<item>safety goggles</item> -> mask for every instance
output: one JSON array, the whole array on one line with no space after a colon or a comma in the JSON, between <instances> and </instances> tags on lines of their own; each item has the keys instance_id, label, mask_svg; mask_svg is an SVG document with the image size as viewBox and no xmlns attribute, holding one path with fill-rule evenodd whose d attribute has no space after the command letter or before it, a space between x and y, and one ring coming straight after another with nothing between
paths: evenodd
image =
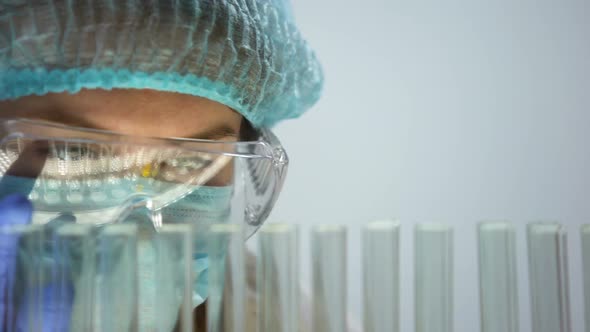
<instances>
[{"instance_id":1,"label":"safety goggles","mask_svg":"<svg viewBox=\"0 0 590 332\"><path fill-rule=\"evenodd\" d=\"M245 234L250 235L260 226L269 214L282 187L288 166L287 155L275 136L267 129L256 130L248 141L227 142L223 141L175 138L158 138L131 136L100 130L78 128L35 120L17 119L1 119L0 124L0 195L17 192L28 196L35 208L33 223L45 224L59 216L70 215L79 223L102 224L121 222L140 206L150 211L150 219L156 230L164 224L183 223L206 226L213 223L245 223Z\"/></svg>"}]
</instances>

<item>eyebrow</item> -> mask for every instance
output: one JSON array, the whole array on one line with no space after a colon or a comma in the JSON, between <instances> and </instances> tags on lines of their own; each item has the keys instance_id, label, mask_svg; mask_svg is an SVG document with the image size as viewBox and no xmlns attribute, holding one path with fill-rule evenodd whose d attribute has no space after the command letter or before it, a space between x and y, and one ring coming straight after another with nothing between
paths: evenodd
<instances>
[{"instance_id":1,"label":"eyebrow","mask_svg":"<svg viewBox=\"0 0 590 332\"><path fill-rule=\"evenodd\" d=\"M83 118L76 115L71 114L67 114L58 109L55 109L41 115L32 117L32 119L35 119L74 127L92 129L103 130L108 131L109 129L96 124Z\"/></svg>"},{"instance_id":2,"label":"eyebrow","mask_svg":"<svg viewBox=\"0 0 590 332\"><path fill-rule=\"evenodd\" d=\"M101 130L112 131L111 129L98 125L98 124L75 115L62 113L59 109L48 113L38 119L62 124L70 126ZM215 140L225 138L232 138L239 139L239 133L232 127L224 123L211 127L183 138L196 139Z\"/></svg>"},{"instance_id":3,"label":"eyebrow","mask_svg":"<svg viewBox=\"0 0 590 332\"><path fill-rule=\"evenodd\" d=\"M197 139L203 139L212 140L226 138L237 138L239 137L238 133L235 129L230 126L226 124L221 124L211 128L207 128L206 130L189 136L188 138Z\"/></svg>"}]
</instances>

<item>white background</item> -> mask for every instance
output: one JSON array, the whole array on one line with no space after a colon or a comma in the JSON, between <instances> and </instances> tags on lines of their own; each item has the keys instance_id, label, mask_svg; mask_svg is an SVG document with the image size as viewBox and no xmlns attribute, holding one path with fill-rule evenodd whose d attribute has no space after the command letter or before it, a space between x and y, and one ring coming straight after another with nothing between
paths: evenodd
<instances>
[{"instance_id":1,"label":"white background","mask_svg":"<svg viewBox=\"0 0 590 332\"><path fill-rule=\"evenodd\" d=\"M361 289L359 228L364 222L382 218L394 218L402 221L402 331L413 331L412 260L412 229L416 222L445 222L455 226L455 331L471 332L479 330L475 222L486 219L504 219L518 223L521 331L530 331L524 223L537 220L559 220L569 228L573 330L582 331L583 311L578 225L590 220L590 1L427 1L374 0L356 1L328 0L295 0L293 6L298 25L324 64L326 81L323 99L302 118L279 125L276 130L291 158L288 180L271 220L293 222L309 226L320 223L341 223L349 226L349 310L361 320ZM302 283L309 285L309 259L302 261ZM307 256L309 248L308 237L303 237L302 247Z\"/></svg>"}]
</instances>

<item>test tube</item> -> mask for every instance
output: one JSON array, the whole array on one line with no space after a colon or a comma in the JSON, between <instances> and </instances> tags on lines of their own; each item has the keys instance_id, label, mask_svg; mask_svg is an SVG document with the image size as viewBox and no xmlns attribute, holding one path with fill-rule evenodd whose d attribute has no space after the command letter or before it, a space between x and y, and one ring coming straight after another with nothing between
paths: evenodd
<instances>
[{"instance_id":1,"label":"test tube","mask_svg":"<svg viewBox=\"0 0 590 332\"><path fill-rule=\"evenodd\" d=\"M43 279L42 269L40 259L42 250L43 236L40 225L8 225L0 227L0 257L2 261L0 275L0 326L8 330L17 330L25 332L33 332L41 330L42 294L41 286ZM20 291L20 296L16 295Z\"/></svg>"},{"instance_id":2,"label":"test tube","mask_svg":"<svg viewBox=\"0 0 590 332\"><path fill-rule=\"evenodd\" d=\"M177 319L170 319L178 317L179 331L186 332L192 332L192 257L191 226L186 224L165 224L160 227L156 236L156 258L155 271L156 279L155 290L156 298L155 315L157 328L152 331L168 332L174 329Z\"/></svg>"},{"instance_id":3,"label":"test tube","mask_svg":"<svg viewBox=\"0 0 590 332\"><path fill-rule=\"evenodd\" d=\"M346 257L347 253L346 238L346 228L339 225L320 225L313 228L311 241L312 259L313 293L312 316L312 330L318 332L340 332L346 330L346 304L347 300Z\"/></svg>"},{"instance_id":4,"label":"test tube","mask_svg":"<svg viewBox=\"0 0 590 332\"><path fill-rule=\"evenodd\" d=\"M93 226L84 224L69 223L58 227L55 233L55 243L53 259L54 276L53 287L49 288L51 292L51 299L53 303L49 306L63 313L71 312L71 318L67 315L57 315L58 322L43 321L43 325L50 324L54 327L70 327L62 330L77 331L90 331L95 329L94 308L94 290L95 270L94 239L92 235Z\"/></svg>"},{"instance_id":5,"label":"test tube","mask_svg":"<svg viewBox=\"0 0 590 332\"><path fill-rule=\"evenodd\" d=\"M527 230L531 300L532 328L534 332L571 332L568 281L567 248L567 237L565 229L558 223L534 223L528 225Z\"/></svg>"},{"instance_id":6,"label":"test tube","mask_svg":"<svg viewBox=\"0 0 590 332\"><path fill-rule=\"evenodd\" d=\"M585 331L590 332L590 224L586 224L581 227L582 246L583 272L584 295L585 313Z\"/></svg>"},{"instance_id":7,"label":"test tube","mask_svg":"<svg viewBox=\"0 0 590 332\"><path fill-rule=\"evenodd\" d=\"M13 321L14 313L17 309L14 303L14 296L13 291L16 278L16 261L18 254L18 246L19 234L15 232L13 226L2 226L0 229L0 257L4 263L0 265L0 328L5 326L9 329L13 329L15 322Z\"/></svg>"},{"instance_id":8,"label":"test tube","mask_svg":"<svg viewBox=\"0 0 590 332\"><path fill-rule=\"evenodd\" d=\"M296 226L291 224L271 223L262 227L259 233L258 245L259 257L257 268L257 282L259 311L258 329L262 332L298 332L299 328L298 263L298 230Z\"/></svg>"},{"instance_id":9,"label":"test tube","mask_svg":"<svg viewBox=\"0 0 590 332\"><path fill-rule=\"evenodd\" d=\"M382 331L399 332L399 223L391 221L376 221L366 225L363 230L363 273L364 295L364 331L369 332L377 332Z\"/></svg>"},{"instance_id":10,"label":"test tube","mask_svg":"<svg viewBox=\"0 0 590 332\"><path fill-rule=\"evenodd\" d=\"M415 332L453 332L453 232L451 226L440 224L427 223L417 225L415 230Z\"/></svg>"},{"instance_id":11,"label":"test tube","mask_svg":"<svg viewBox=\"0 0 590 332\"><path fill-rule=\"evenodd\" d=\"M209 295L207 305L207 327L209 332L237 332L244 331L245 321L244 309L246 305L245 300L245 273L244 250L244 239L243 228L238 224L215 224L210 227L208 236L209 274Z\"/></svg>"},{"instance_id":12,"label":"test tube","mask_svg":"<svg viewBox=\"0 0 590 332\"><path fill-rule=\"evenodd\" d=\"M96 287L97 291L95 304L97 317L95 331L134 331L132 323L136 321L137 295L136 287L137 279L137 259L136 255L137 245L137 225L131 224L114 224L105 226L97 238L97 272Z\"/></svg>"},{"instance_id":13,"label":"test tube","mask_svg":"<svg viewBox=\"0 0 590 332\"><path fill-rule=\"evenodd\" d=\"M518 314L517 279L515 244L515 231L513 225L505 222L486 222L478 224L479 258L481 321L481 332L518 332L519 328Z\"/></svg>"}]
</instances>

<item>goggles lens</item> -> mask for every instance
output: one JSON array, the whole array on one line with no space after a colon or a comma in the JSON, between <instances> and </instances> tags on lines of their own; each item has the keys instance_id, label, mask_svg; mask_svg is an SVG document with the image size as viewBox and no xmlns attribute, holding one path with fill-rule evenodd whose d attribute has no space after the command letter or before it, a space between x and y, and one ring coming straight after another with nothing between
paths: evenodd
<instances>
[{"instance_id":1,"label":"goggles lens","mask_svg":"<svg viewBox=\"0 0 590 332\"><path fill-rule=\"evenodd\" d=\"M147 200L149 209L158 215L155 227L168 223L191 223L196 225L223 222L246 223L246 235L252 234L268 215L280 191L286 172L288 160L277 139L267 130L260 131L256 140L245 142L231 142L185 139L165 139L127 136L104 131L76 128L30 120L11 119L1 121L0 162L0 194L19 192L29 197L35 206L34 223L45 223L59 215L73 214L80 223L101 224L115 222L132 209L139 199Z\"/></svg>"}]
</instances>

